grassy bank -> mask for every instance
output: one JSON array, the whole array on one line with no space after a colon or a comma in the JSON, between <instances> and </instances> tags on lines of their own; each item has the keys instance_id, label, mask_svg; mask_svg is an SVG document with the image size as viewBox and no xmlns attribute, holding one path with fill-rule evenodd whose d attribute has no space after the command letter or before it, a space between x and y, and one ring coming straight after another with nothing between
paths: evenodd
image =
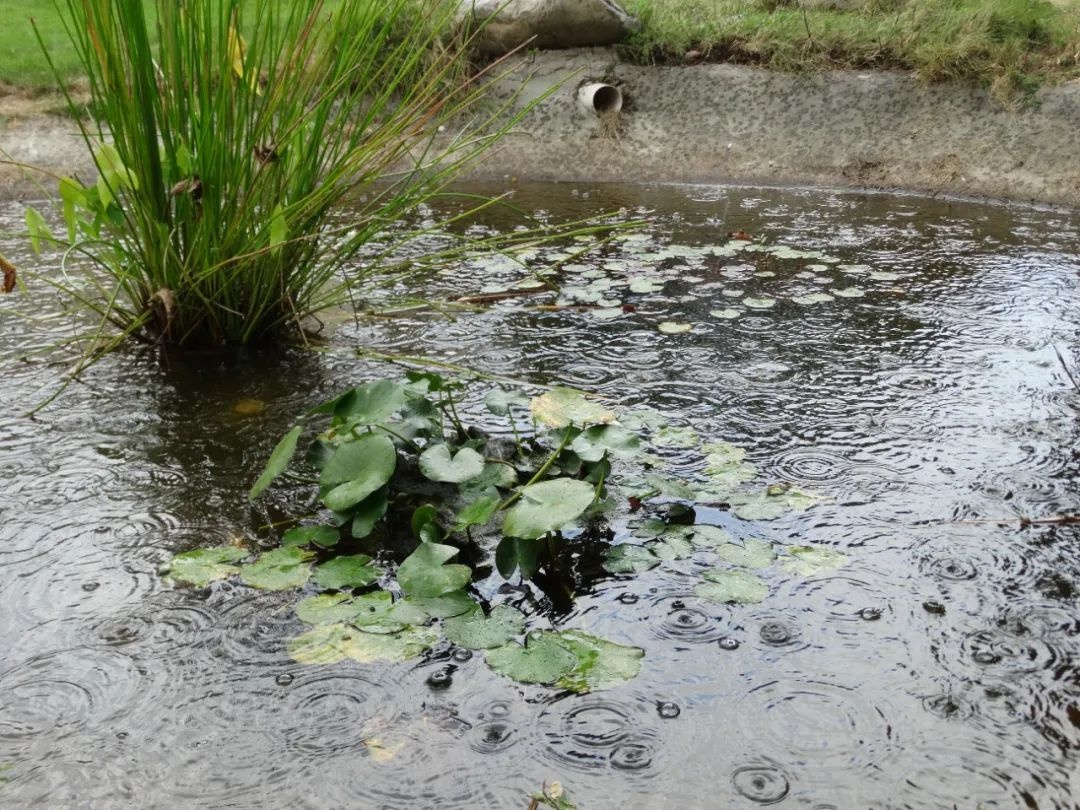
<instances>
[{"instance_id":1,"label":"grassy bank","mask_svg":"<svg viewBox=\"0 0 1080 810\"><path fill-rule=\"evenodd\" d=\"M624 0L627 9L642 19L643 29L625 49L631 58L646 62L683 62L689 52L694 59L760 64L783 70L813 70L832 67L911 69L928 81L973 80L993 84L1006 95L1035 88L1041 83L1080 76L1080 0L735 0ZM78 77L77 61L54 9L40 0L0 0L0 82L32 92L53 86L53 78L33 36L29 21L33 15L64 77Z\"/></svg>"},{"instance_id":2,"label":"grassy bank","mask_svg":"<svg viewBox=\"0 0 1080 810\"><path fill-rule=\"evenodd\" d=\"M682 61L698 59L759 64L783 70L814 70L828 68L892 68L913 70L926 81L971 80L992 84L1006 95L1038 86L1041 82L1062 80L1080 75L1080 0L805 0L627 0L627 8L641 18L644 26L629 47L631 57L643 61Z\"/></svg>"}]
</instances>

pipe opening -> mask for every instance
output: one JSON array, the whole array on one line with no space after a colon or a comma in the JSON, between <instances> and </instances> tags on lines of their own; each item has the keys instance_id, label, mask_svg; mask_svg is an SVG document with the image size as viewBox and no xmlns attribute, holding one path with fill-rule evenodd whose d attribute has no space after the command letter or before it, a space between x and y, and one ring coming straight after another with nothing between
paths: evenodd
<instances>
[{"instance_id":1,"label":"pipe opening","mask_svg":"<svg viewBox=\"0 0 1080 810\"><path fill-rule=\"evenodd\" d=\"M593 96L592 102L594 110L600 114L621 111L622 103L622 94L618 88L608 85L601 85Z\"/></svg>"}]
</instances>

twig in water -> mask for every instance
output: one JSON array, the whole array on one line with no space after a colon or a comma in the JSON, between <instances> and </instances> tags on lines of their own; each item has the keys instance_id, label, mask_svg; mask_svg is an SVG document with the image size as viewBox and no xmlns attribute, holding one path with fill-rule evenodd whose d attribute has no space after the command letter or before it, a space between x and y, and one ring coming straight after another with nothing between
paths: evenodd
<instances>
[{"instance_id":1,"label":"twig in water","mask_svg":"<svg viewBox=\"0 0 1080 810\"><path fill-rule=\"evenodd\" d=\"M1080 390L1080 385L1069 368L1062 354L1056 344L1052 344L1054 350L1067 376L1073 385L1075 389Z\"/></svg>"}]
</instances>

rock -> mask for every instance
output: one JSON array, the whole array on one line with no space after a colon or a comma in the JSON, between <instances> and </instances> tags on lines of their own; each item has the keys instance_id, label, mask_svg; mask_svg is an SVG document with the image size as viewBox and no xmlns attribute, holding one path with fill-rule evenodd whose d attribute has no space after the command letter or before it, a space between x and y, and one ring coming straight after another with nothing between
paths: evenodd
<instances>
[{"instance_id":1,"label":"rock","mask_svg":"<svg viewBox=\"0 0 1080 810\"><path fill-rule=\"evenodd\" d=\"M528 42L527 47L549 49L609 45L620 41L640 27L640 22L629 15L612 0L505 0L462 0L458 16L467 26L489 20L477 37L474 46L479 53L487 55L502 55Z\"/></svg>"}]
</instances>

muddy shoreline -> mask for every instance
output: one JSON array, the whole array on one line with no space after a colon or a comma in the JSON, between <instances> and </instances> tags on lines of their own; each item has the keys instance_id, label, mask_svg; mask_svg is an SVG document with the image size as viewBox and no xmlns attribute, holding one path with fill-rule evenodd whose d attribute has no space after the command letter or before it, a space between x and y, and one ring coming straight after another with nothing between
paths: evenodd
<instances>
[{"instance_id":1,"label":"muddy shoreline","mask_svg":"<svg viewBox=\"0 0 1080 810\"><path fill-rule=\"evenodd\" d=\"M905 73L839 71L803 76L735 65L643 66L620 62L613 49L538 52L517 60L519 70L493 87L494 101L519 106L555 88L503 144L473 169L471 176L480 179L647 182L787 184L895 190L1080 207L1080 82L1044 89L1026 110L1006 110L985 89L954 85L924 86ZM0 99L0 146L12 160L59 172L93 173L73 120ZM588 81L605 81L622 88L628 101L614 132L576 102L577 87ZM23 170L7 165L0 167L0 197L40 196L41 192Z\"/></svg>"}]
</instances>

